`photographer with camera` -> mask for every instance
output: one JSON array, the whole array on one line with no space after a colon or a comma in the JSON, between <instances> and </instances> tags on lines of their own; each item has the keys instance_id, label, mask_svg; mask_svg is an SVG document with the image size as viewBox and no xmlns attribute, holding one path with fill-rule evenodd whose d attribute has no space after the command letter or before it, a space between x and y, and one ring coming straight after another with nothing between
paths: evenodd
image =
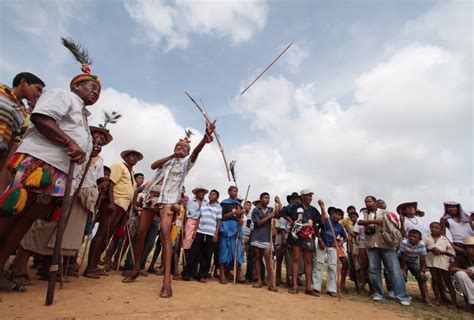
<instances>
[{"instance_id":1,"label":"photographer with camera","mask_svg":"<svg viewBox=\"0 0 474 320\"><path fill-rule=\"evenodd\" d=\"M394 236L394 231L400 233L394 226L396 224L388 211L377 208L376 198L368 195L365 199L365 204L367 209L363 211L363 219L357 221L359 225L364 226L364 230L366 237L366 245L368 250L369 266L369 276L373 285L373 294L372 299L375 301L382 301L385 299L383 290L381 274L382 269L381 266L382 260L385 267L388 271L393 282L393 289L395 298L402 306L409 306L410 302L403 276L401 272L400 266L396 250L397 245ZM401 240L401 233L399 235Z\"/></svg>"}]
</instances>

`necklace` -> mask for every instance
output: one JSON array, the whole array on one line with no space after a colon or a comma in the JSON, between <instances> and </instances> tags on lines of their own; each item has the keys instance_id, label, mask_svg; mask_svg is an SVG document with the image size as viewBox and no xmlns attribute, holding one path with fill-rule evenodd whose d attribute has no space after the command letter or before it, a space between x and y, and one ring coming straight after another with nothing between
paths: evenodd
<instances>
[{"instance_id":1,"label":"necklace","mask_svg":"<svg viewBox=\"0 0 474 320\"><path fill-rule=\"evenodd\" d=\"M411 218L407 217L410 222L415 225L419 224L418 223L418 221L416 217L414 217L415 221L415 223Z\"/></svg>"}]
</instances>

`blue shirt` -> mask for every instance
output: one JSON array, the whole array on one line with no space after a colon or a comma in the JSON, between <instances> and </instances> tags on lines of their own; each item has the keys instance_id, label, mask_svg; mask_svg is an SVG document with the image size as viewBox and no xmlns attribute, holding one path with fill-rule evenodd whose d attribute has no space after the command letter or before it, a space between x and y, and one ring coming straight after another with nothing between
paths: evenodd
<instances>
[{"instance_id":1,"label":"blue shirt","mask_svg":"<svg viewBox=\"0 0 474 320\"><path fill-rule=\"evenodd\" d=\"M324 228L323 226L320 236L321 234L321 239L327 247L331 247L334 246L334 239L332 231L330 225L329 218L327 219L325 223ZM332 222L334 231L336 238L339 236L345 239L347 238L346 232L341 224Z\"/></svg>"},{"instance_id":2,"label":"blue shirt","mask_svg":"<svg viewBox=\"0 0 474 320\"><path fill-rule=\"evenodd\" d=\"M404 239L400 245L399 249L400 253L404 253L407 260L411 261L415 261L416 260L421 256L427 256L427 252L425 244L421 241L419 241L416 245L412 245L409 241L408 239Z\"/></svg>"},{"instance_id":3,"label":"blue shirt","mask_svg":"<svg viewBox=\"0 0 474 320\"><path fill-rule=\"evenodd\" d=\"M187 214L187 218L195 219L199 219L201 216L201 209L197 200L195 196L193 199L188 202L187 209L188 210ZM203 206L207 205L207 200L203 198L201 206Z\"/></svg>"},{"instance_id":4,"label":"blue shirt","mask_svg":"<svg viewBox=\"0 0 474 320\"><path fill-rule=\"evenodd\" d=\"M197 231L199 233L212 236L214 235L217 228L217 220L222 219L222 209L219 203L210 204L206 201L204 204L204 200L201 207L201 215L199 225Z\"/></svg>"}]
</instances>

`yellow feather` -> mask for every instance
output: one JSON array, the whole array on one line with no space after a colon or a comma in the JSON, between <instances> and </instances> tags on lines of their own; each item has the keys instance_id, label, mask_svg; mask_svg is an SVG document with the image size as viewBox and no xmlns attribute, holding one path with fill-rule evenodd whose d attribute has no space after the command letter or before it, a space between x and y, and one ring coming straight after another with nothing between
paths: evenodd
<instances>
[{"instance_id":1,"label":"yellow feather","mask_svg":"<svg viewBox=\"0 0 474 320\"><path fill-rule=\"evenodd\" d=\"M23 210L26 204L28 196L27 193L27 191L21 187L19 196L14 208L15 212L19 212Z\"/></svg>"},{"instance_id":2,"label":"yellow feather","mask_svg":"<svg viewBox=\"0 0 474 320\"><path fill-rule=\"evenodd\" d=\"M34 187L39 188L40 186L41 181L43 173L43 169L41 168L37 168L26 178L25 182L25 186L28 187Z\"/></svg>"}]
</instances>

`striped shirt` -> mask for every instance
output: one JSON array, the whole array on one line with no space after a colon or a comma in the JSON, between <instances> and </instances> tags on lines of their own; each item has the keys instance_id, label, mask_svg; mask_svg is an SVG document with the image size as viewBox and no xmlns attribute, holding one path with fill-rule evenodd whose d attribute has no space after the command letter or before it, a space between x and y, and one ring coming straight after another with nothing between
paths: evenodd
<instances>
[{"instance_id":1,"label":"striped shirt","mask_svg":"<svg viewBox=\"0 0 474 320\"><path fill-rule=\"evenodd\" d=\"M215 233L217 226L217 220L222 219L222 209L219 203L209 204L209 202L203 200L201 208L201 215L199 225L197 232L203 234L213 236Z\"/></svg>"},{"instance_id":2,"label":"striped shirt","mask_svg":"<svg viewBox=\"0 0 474 320\"><path fill-rule=\"evenodd\" d=\"M402 242L399 249L400 253L404 253L407 260L412 261L414 261L418 259L418 257L423 256L427 256L427 252L425 244L421 241L419 241L416 245L412 245L409 241L409 240L406 239L402 241Z\"/></svg>"},{"instance_id":3,"label":"striped shirt","mask_svg":"<svg viewBox=\"0 0 474 320\"><path fill-rule=\"evenodd\" d=\"M7 151L13 135L17 135L20 133L25 120L28 114L24 106L17 99L12 90L5 85L0 84L0 155Z\"/></svg>"}]
</instances>

